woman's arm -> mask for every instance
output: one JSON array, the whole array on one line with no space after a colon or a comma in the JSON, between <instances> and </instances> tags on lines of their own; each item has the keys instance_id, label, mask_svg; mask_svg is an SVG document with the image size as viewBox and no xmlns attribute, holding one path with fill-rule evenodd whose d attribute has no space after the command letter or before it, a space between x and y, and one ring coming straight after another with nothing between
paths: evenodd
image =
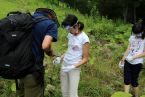
<instances>
[{"instance_id":1,"label":"woman's arm","mask_svg":"<svg viewBox=\"0 0 145 97\"><path fill-rule=\"evenodd\" d=\"M125 62L124 61L128 54L130 50L130 44L129 44L126 50L122 59L121 58L121 62Z\"/></svg>"},{"instance_id":2,"label":"woman's arm","mask_svg":"<svg viewBox=\"0 0 145 97\"><path fill-rule=\"evenodd\" d=\"M135 59L145 57L145 46L144 48L144 52L139 54L136 54L131 58Z\"/></svg>"},{"instance_id":3,"label":"woman's arm","mask_svg":"<svg viewBox=\"0 0 145 97\"><path fill-rule=\"evenodd\" d=\"M63 59L65 55L65 53L61 55L60 58Z\"/></svg>"},{"instance_id":4,"label":"woman's arm","mask_svg":"<svg viewBox=\"0 0 145 97\"><path fill-rule=\"evenodd\" d=\"M88 62L89 56L89 49L90 45L89 42L86 42L83 46L83 56L81 57L83 57L81 61L77 64L73 65L77 68L84 64Z\"/></svg>"}]
</instances>

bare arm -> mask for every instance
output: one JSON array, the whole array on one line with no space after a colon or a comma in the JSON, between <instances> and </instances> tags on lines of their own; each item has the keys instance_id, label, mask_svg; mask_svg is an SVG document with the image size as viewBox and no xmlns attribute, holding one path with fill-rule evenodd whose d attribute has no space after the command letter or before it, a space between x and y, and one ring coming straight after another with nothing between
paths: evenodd
<instances>
[{"instance_id":1,"label":"bare arm","mask_svg":"<svg viewBox=\"0 0 145 97\"><path fill-rule=\"evenodd\" d=\"M44 39L42 43L42 48L47 55L52 56L53 54L52 50L51 49L51 45L53 38L51 36L47 35L44 37Z\"/></svg>"},{"instance_id":2,"label":"bare arm","mask_svg":"<svg viewBox=\"0 0 145 97\"><path fill-rule=\"evenodd\" d=\"M81 61L77 64L75 64L76 69L77 68L86 63L87 63L87 62L89 58L89 46L90 46L88 42L84 44L83 47L83 57Z\"/></svg>"},{"instance_id":3,"label":"bare arm","mask_svg":"<svg viewBox=\"0 0 145 97\"><path fill-rule=\"evenodd\" d=\"M65 53L59 57L61 57L62 60L64 58L65 54Z\"/></svg>"},{"instance_id":4,"label":"bare arm","mask_svg":"<svg viewBox=\"0 0 145 97\"><path fill-rule=\"evenodd\" d=\"M133 57L133 59L135 59L145 57L145 46L144 48L144 52L139 54L135 54Z\"/></svg>"},{"instance_id":5,"label":"bare arm","mask_svg":"<svg viewBox=\"0 0 145 97\"><path fill-rule=\"evenodd\" d=\"M124 62L124 61L128 54L130 49L130 43L127 48L121 61Z\"/></svg>"}]
</instances>

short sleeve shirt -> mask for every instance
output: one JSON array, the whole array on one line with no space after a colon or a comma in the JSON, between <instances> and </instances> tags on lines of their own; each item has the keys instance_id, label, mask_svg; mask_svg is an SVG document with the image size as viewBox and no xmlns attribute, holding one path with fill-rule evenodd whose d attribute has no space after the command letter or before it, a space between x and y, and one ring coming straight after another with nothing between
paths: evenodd
<instances>
[{"instance_id":1,"label":"short sleeve shirt","mask_svg":"<svg viewBox=\"0 0 145 97\"><path fill-rule=\"evenodd\" d=\"M77 36L72 35L74 34L69 33L67 37L68 39L68 48L66 53L65 54L64 58L64 62L68 64L75 64L79 62L81 59L82 61L83 49L83 45L88 42L90 42L88 36L83 32L82 32Z\"/></svg>"},{"instance_id":2,"label":"short sleeve shirt","mask_svg":"<svg viewBox=\"0 0 145 97\"><path fill-rule=\"evenodd\" d=\"M128 56L132 56L136 54L140 54L144 52L145 43L145 39L137 38L133 35L129 38L130 48L130 50ZM143 58L138 58L134 60L129 63L133 64L143 63Z\"/></svg>"},{"instance_id":3,"label":"short sleeve shirt","mask_svg":"<svg viewBox=\"0 0 145 97\"><path fill-rule=\"evenodd\" d=\"M45 20L41 21L34 26L34 29L32 35L33 33L33 38L34 38L32 50L37 60L38 61L42 62L44 57L44 51L42 49L42 43L45 36L48 35L52 37L54 42L57 41L57 27L56 23L55 23L51 20L47 19L49 20ZM34 18L38 16L42 16L44 14L42 13L35 13L34 16Z\"/></svg>"}]
</instances>

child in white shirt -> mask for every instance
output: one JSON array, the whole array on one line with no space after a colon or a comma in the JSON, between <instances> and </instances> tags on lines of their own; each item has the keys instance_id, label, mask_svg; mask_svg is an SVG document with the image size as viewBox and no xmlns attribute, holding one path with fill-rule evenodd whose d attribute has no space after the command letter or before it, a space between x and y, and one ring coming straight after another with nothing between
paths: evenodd
<instances>
[{"instance_id":1,"label":"child in white shirt","mask_svg":"<svg viewBox=\"0 0 145 97\"><path fill-rule=\"evenodd\" d=\"M61 90L63 97L78 97L78 88L80 77L80 66L86 63L87 63L89 56L89 39L87 35L82 31L84 27L84 24L82 22L78 22L78 18L74 15L68 15L62 23L62 27L63 25L67 30L69 32L67 37L68 39L68 48L65 54L62 56L63 60L61 72L60 79L61 77Z\"/></svg>"},{"instance_id":2,"label":"child in white shirt","mask_svg":"<svg viewBox=\"0 0 145 97\"><path fill-rule=\"evenodd\" d=\"M140 71L141 71L143 63L143 58L145 55L145 37L144 26L142 24L138 23L137 23L133 25L132 30L132 34L129 39L129 44L127 49L121 61L121 63L124 63L124 81L125 87L124 85L125 92L129 92L130 88L130 84L132 85L134 94L133 94L134 96L132 97L139 97L138 79Z\"/></svg>"}]
</instances>

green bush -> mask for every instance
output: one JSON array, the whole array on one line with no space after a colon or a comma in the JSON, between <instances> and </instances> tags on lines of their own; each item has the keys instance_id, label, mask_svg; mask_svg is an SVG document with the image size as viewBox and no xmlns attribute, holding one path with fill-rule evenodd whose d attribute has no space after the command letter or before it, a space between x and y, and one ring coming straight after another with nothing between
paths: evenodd
<instances>
[{"instance_id":1,"label":"green bush","mask_svg":"<svg viewBox=\"0 0 145 97\"><path fill-rule=\"evenodd\" d=\"M118 92L114 93L111 97L132 97L132 95L128 93L122 92Z\"/></svg>"}]
</instances>

